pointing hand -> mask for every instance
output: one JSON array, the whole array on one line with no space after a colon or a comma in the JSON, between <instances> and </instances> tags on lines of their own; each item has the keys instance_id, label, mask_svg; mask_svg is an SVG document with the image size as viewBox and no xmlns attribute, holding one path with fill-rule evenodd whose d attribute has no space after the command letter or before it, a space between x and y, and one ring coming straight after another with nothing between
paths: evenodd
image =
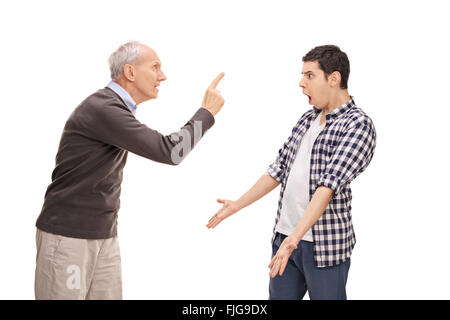
<instances>
[{"instance_id":1,"label":"pointing hand","mask_svg":"<svg viewBox=\"0 0 450 320\"><path fill-rule=\"evenodd\" d=\"M211 112L214 116L220 111L225 102L219 91L216 88L221 79L223 78L224 74L222 71L213 81L207 89L204 96L202 104L202 107L206 109Z\"/></svg>"}]
</instances>

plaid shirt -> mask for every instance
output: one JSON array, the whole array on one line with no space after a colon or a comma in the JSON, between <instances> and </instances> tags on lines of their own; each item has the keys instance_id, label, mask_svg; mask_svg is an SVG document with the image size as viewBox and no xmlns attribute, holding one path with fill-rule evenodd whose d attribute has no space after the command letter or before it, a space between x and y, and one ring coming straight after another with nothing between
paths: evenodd
<instances>
[{"instance_id":1,"label":"plaid shirt","mask_svg":"<svg viewBox=\"0 0 450 320\"><path fill-rule=\"evenodd\" d=\"M356 241L351 218L351 201L352 197L350 182L357 176L366 169L373 156L376 143L376 131L371 119L365 114L363 110L356 106L352 96L350 100L327 114L325 126L314 143L311 154L310 165L310 201L318 186L325 186L330 188L334 191L333 198L327 206L325 211L312 227L314 243L314 259L316 267L324 267L338 265L350 257ZM321 110L314 107L304 113L293 129L291 135L281 148L275 161L269 166L268 173L281 184L280 196L272 241L275 237L275 230L280 217L283 197L289 174L295 158L300 141Z\"/></svg>"}]
</instances>

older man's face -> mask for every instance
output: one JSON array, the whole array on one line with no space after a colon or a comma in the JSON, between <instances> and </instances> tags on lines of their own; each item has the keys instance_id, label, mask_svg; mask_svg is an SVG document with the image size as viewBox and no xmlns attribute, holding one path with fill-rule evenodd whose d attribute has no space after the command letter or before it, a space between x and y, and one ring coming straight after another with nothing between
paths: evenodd
<instances>
[{"instance_id":1,"label":"older man's face","mask_svg":"<svg viewBox=\"0 0 450 320\"><path fill-rule=\"evenodd\" d=\"M142 48L142 54L139 61L135 66L136 72L135 85L140 94L145 98L145 100L158 98L158 91L157 87L159 86L160 82L166 80L166 76L161 69L161 62L158 56L155 51L148 47L144 46Z\"/></svg>"}]
</instances>

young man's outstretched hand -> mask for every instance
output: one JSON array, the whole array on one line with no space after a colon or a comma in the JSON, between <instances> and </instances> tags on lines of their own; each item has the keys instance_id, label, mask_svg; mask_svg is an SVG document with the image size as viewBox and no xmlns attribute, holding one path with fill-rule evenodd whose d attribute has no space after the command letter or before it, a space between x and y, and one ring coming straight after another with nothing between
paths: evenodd
<instances>
[{"instance_id":1,"label":"young man's outstretched hand","mask_svg":"<svg viewBox=\"0 0 450 320\"><path fill-rule=\"evenodd\" d=\"M222 203L223 205L221 209L212 217L210 219L208 222L207 227L209 228L213 228L215 227L226 218L237 212L239 209L237 203L234 201L229 200L217 199L217 202Z\"/></svg>"},{"instance_id":2,"label":"young man's outstretched hand","mask_svg":"<svg viewBox=\"0 0 450 320\"><path fill-rule=\"evenodd\" d=\"M207 228L213 228L215 227L226 218L232 215L241 209L251 204L267 194L280 184L280 183L269 175L270 174L264 173L258 180L249 190L236 201L229 200L217 199L217 203L218 202L223 204L222 208L208 221Z\"/></svg>"},{"instance_id":3,"label":"young man's outstretched hand","mask_svg":"<svg viewBox=\"0 0 450 320\"><path fill-rule=\"evenodd\" d=\"M323 186L319 186L316 190L312 198L295 229L281 244L277 252L272 259L268 267L270 268L270 275L273 279L278 273L280 276L284 273L289 257L296 248L306 232L320 217L324 212L334 193L333 189ZM266 173L255 183L255 185L236 201L229 200L217 199L218 202L223 204L222 208L208 220L207 228L214 228L225 219L264 196L280 184L279 182Z\"/></svg>"}]
</instances>

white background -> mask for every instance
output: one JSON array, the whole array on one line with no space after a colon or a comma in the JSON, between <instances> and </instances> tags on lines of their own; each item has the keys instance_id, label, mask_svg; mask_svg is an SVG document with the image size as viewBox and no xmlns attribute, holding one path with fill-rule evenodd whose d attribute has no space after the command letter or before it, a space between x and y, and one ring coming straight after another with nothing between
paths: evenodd
<instances>
[{"instance_id":1,"label":"white background","mask_svg":"<svg viewBox=\"0 0 450 320\"><path fill-rule=\"evenodd\" d=\"M1 138L0 299L34 299L35 226L51 176L59 141L65 123L72 110L86 97L109 82L108 55L127 40L138 40L153 47L159 55L168 79L160 87L159 98L139 105L136 116L140 121L165 134L178 130L200 108L204 90L220 71L227 72L219 87L226 101L213 127L180 166L174 167L156 163L130 153L124 173L119 220L119 236L122 256L124 299L267 299L272 230L276 212L279 189L225 221L213 231L205 227L208 220L220 207L216 198L237 199L264 173L299 117L311 107L298 86L303 55L316 45L335 44L348 54L351 65L349 92L373 120L378 133L377 148L370 167L353 182L353 218L357 241L352 257L347 289L348 299L449 299L450 275L448 182L449 62L450 53L447 35L450 25L444 1L378 1L370 4L360 1L108 1L2 1L0 5L1 59Z\"/></svg>"}]
</instances>

